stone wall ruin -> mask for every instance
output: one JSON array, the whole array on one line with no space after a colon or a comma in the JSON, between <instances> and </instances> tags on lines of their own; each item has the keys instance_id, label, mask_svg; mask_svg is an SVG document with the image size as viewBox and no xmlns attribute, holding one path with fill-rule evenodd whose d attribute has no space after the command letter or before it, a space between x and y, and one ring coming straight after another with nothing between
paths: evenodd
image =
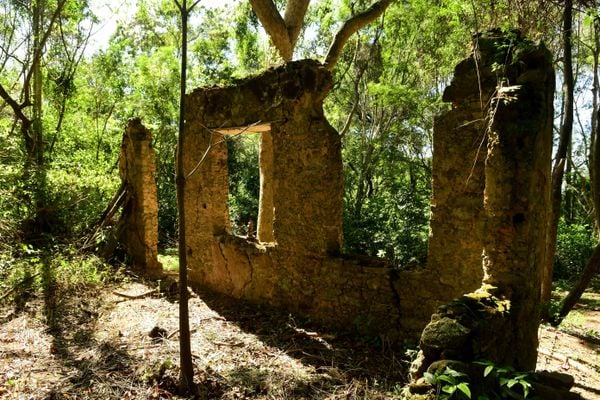
<instances>
[{"instance_id":1,"label":"stone wall ruin","mask_svg":"<svg viewBox=\"0 0 600 400\"><path fill-rule=\"evenodd\" d=\"M485 117L485 163L483 167L484 180L483 205L475 210L482 218L483 224L475 238L483 247L480 264L484 271L483 281L478 289L439 308L423 331L420 343L420 356L413 366L413 384L410 389L415 395L428 390L422 378L424 371L434 374L449 366L466 374L471 383L475 383L473 397L481 394L487 389L476 384L484 381L483 367L474 361L489 360L498 365L509 365L523 371L534 370L536 365L540 303L541 268L544 264L550 199L554 80L552 57L543 45L529 42L516 33L506 35L493 31L475 37L476 46L475 57L463 61L455 70L455 77L443 98L453 101L454 107L450 114L465 113L481 91L474 84L468 85L477 74L484 88L488 80L498 82L490 98L484 91L487 111ZM548 399L572 398L568 392L571 387L547 388L551 384L538 376L528 378L533 384L533 394ZM449 244L467 255L469 248L461 249L461 237ZM547 397L548 389L555 395ZM497 385L488 379L487 385Z\"/></svg>"},{"instance_id":2,"label":"stone wall ruin","mask_svg":"<svg viewBox=\"0 0 600 400\"><path fill-rule=\"evenodd\" d=\"M195 171L186 182L188 256L191 281L232 296L279 306L312 318L335 328L371 332L392 332L397 330L399 322L398 298L391 268L382 260L346 258L339 256L342 240L342 207L343 185L340 137L323 116L322 102L332 85L330 73L315 61L305 60L284 65L230 87L197 89L187 97L185 144L189 155L185 162L186 171ZM229 234L227 167L227 146L222 141L225 135L243 134L247 132L260 132L260 204L256 241Z\"/></svg>"},{"instance_id":3,"label":"stone wall ruin","mask_svg":"<svg viewBox=\"0 0 600 400\"><path fill-rule=\"evenodd\" d=\"M427 274L399 272L382 260L365 257L341 256L343 189L341 138L324 117L322 103L332 86L331 74L316 61L305 60L291 63L244 80L233 86L198 89L187 96L186 128L184 142L188 156L185 161L186 174L193 171L186 183L188 258L191 281L234 297L278 306L311 318L332 328L378 334L401 340L406 333L414 337L420 332L437 303L426 284ZM231 236L227 206L228 183L226 135L243 134L247 132L260 132L260 206L256 240Z\"/></svg>"},{"instance_id":4,"label":"stone wall ruin","mask_svg":"<svg viewBox=\"0 0 600 400\"><path fill-rule=\"evenodd\" d=\"M440 304L480 286L483 278L482 251L494 239L504 234L502 230L493 230L488 183L497 182L501 171L484 167L489 148L489 104L500 82L498 70L491 67L499 61L493 47L481 47L481 40L472 57L457 65L455 78L443 98L453 103L453 109L436 119L434 133L433 188L429 266L411 271L402 271L379 259L340 255L342 240L342 208L343 184L340 137L324 118L322 104L332 85L330 73L314 60L292 62L229 86L197 89L186 97L187 110L184 143L186 147L185 171L188 176L185 194L190 281L231 296L282 307L333 328L378 335L393 341L418 337L433 312ZM261 189L257 239L231 236L227 206L228 182L226 136L259 132ZM524 83L538 75L539 65L535 61L520 64L511 73ZM527 187L532 181L510 184L509 192L529 200L538 195ZM541 115L539 104L526 100L517 105L536 118ZM500 164L513 163L509 151ZM510 197L501 195L506 207L510 207ZM552 91L549 81L536 83ZM476 70L481 64L490 67L482 73ZM532 125L528 128L533 132L543 128ZM521 139L507 146L522 146ZM543 219L534 217L536 228Z\"/></svg>"},{"instance_id":5,"label":"stone wall ruin","mask_svg":"<svg viewBox=\"0 0 600 400\"><path fill-rule=\"evenodd\" d=\"M159 276L162 272L162 267L158 261L158 209L157 192L155 178L155 155L152 146L152 134L147 128L143 126L140 119L131 119L128 123L123 136L119 161L119 173L122 183L120 192L117 196L122 196L122 212L116 227L117 239L124 248L135 269L142 270L150 276Z\"/></svg>"}]
</instances>

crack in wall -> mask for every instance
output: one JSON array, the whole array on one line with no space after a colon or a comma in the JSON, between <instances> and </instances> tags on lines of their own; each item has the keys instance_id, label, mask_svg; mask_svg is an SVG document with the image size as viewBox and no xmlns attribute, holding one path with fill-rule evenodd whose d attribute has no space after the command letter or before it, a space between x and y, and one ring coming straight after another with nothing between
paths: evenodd
<instances>
[{"instance_id":1,"label":"crack in wall","mask_svg":"<svg viewBox=\"0 0 600 400\"><path fill-rule=\"evenodd\" d=\"M218 246L220 251L221 256L224 262L224 267L228 277L230 286L231 287L229 295L233 295L234 293L234 289L235 289L230 269L229 269L227 257L225 255L221 242L218 242Z\"/></svg>"},{"instance_id":2,"label":"crack in wall","mask_svg":"<svg viewBox=\"0 0 600 400\"><path fill-rule=\"evenodd\" d=\"M388 274L388 280L392 296L392 302L396 309L398 313L398 319L401 319L402 316L401 299L400 295L396 288L395 284L399 279L399 275L397 270L391 269Z\"/></svg>"},{"instance_id":3,"label":"crack in wall","mask_svg":"<svg viewBox=\"0 0 600 400\"><path fill-rule=\"evenodd\" d=\"M250 271L250 276L248 281L244 283L241 294L244 295L246 294L246 290L248 286L252 283L254 274L254 267L252 263L251 258L247 251L245 251L246 258L247 258Z\"/></svg>"}]
</instances>

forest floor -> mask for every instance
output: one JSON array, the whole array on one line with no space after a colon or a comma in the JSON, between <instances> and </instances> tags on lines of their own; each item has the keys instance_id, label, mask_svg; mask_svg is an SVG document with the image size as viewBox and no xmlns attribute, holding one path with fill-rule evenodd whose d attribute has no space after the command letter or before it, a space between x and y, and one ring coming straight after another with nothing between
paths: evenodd
<instances>
[{"instance_id":1,"label":"forest floor","mask_svg":"<svg viewBox=\"0 0 600 400\"><path fill-rule=\"evenodd\" d=\"M575 379L575 386L573 391L581 394L584 398L589 400L600 399L600 293L586 292L575 307L557 329L543 324L539 331L540 344L538 350L538 359L537 370L543 370L556 371L572 375ZM567 292L555 294L559 298L567 294Z\"/></svg>"},{"instance_id":2,"label":"forest floor","mask_svg":"<svg viewBox=\"0 0 600 400\"><path fill-rule=\"evenodd\" d=\"M0 300L0 399L150 399L173 398L178 374L178 305L167 290L160 290L159 283L125 275L115 281L98 284L49 284L35 290L22 290ZM400 389L406 381L409 357L404 351L393 351L377 338L352 338L346 335L323 332L282 312L243 303L211 293L195 291L190 300L190 323L196 378L206 399L400 399ZM559 330L542 326L540 330L541 345L538 368L573 374L576 379L576 390L589 400L600 398L600 295L587 293L574 314Z\"/></svg>"}]
</instances>

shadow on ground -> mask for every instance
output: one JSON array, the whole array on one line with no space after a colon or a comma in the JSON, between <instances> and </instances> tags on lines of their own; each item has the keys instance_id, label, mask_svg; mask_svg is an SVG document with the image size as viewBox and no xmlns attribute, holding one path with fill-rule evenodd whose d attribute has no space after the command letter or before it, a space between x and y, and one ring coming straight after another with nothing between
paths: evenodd
<instances>
[{"instance_id":1,"label":"shadow on ground","mask_svg":"<svg viewBox=\"0 0 600 400\"><path fill-rule=\"evenodd\" d=\"M351 379L370 379L381 382L405 382L407 377L408 363L405 349L391 347L379 337L358 337L347 332L334 332L328 331L304 318L300 318L270 306L255 304L216 293L205 289L195 288L194 292L208 306L227 320L235 324L244 331L255 335L266 345L275 347L304 364L311 365L318 370L335 368Z\"/></svg>"}]
</instances>

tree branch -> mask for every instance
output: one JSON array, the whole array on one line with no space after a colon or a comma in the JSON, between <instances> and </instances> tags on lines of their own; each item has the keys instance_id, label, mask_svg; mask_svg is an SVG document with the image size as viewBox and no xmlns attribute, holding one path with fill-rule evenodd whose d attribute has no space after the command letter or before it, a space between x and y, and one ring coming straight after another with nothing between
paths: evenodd
<instances>
[{"instance_id":1,"label":"tree branch","mask_svg":"<svg viewBox=\"0 0 600 400\"><path fill-rule=\"evenodd\" d=\"M22 124L27 125L31 123L30 119L24 114L22 109L29 104L19 105L6 91L0 83L0 97L5 100L7 104L11 107L15 115L22 123Z\"/></svg>"},{"instance_id":2,"label":"tree branch","mask_svg":"<svg viewBox=\"0 0 600 400\"><path fill-rule=\"evenodd\" d=\"M285 11L284 20L287 30L289 41L293 51L303 25L303 23L310 0L289 0Z\"/></svg>"},{"instance_id":3,"label":"tree branch","mask_svg":"<svg viewBox=\"0 0 600 400\"><path fill-rule=\"evenodd\" d=\"M365 11L353 17L344 23L341 29L337 32L325 58L324 65L326 69L331 70L335 67L340 56L344 46L349 38L357 31L380 16L394 0L379 0Z\"/></svg>"},{"instance_id":4,"label":"tree branch","mask_svg":"<svg viewBox=\"0 0 600 400\"><path fill-rule=\"evenodd\" d=\"M292 60L293 54L293 46L292 46L286 25L275 5L272 0L249 0L253 10L278 51L283 60L287 62Z\"/></svg>"},{"instance_id":5,"label":"tree branch","mask_svg":"<svg viewBox=\"0 0 600 400\"><path fill-rule=\"evenodd\" d=\"M66 0L60 0L57 5L56 9L53 14L47 29L44 34L39 44L38 50L33 55L30 65L35 65L39 60L42 56L43 50L52 30L52 27L60 14L63 8L66 3ZM32 67L28 72L25 78L24 84L24 88L27 88L31 79L33 71Z\"/></svg>"},{"instance_id":6,"label":"tree branch","mask_svg":"<svg viewBox=\"0 0 600 400\"><path fill-rule=\"evenodd\" d=\"M188 12L190 12L199 4L201 0L197 0L188 8Z\"/></svg>"}]
</instances>

